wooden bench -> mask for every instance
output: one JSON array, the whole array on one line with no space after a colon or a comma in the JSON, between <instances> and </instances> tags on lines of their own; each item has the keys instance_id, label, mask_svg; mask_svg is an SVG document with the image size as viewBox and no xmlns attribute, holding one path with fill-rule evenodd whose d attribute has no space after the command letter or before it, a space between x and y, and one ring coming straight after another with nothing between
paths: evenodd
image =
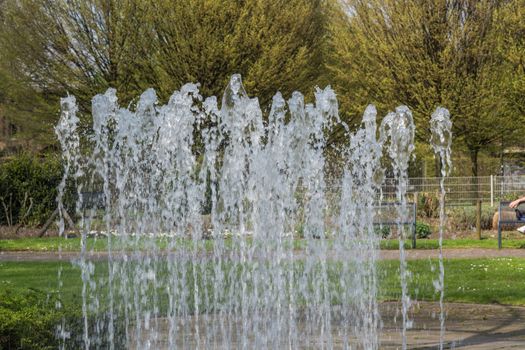
<instances>
[{"instance_id":1,"label":"wooden bench","mask_svg":"<svg viewBox=\"0 0 525 350\"><path fill-rule=\"evenodd\" d=\"M398 207L402 204L398 202L384 202L379 205L374 207L375 211L374 216L374 220L373 222L374 226L387 226L410 225L412 233L412 248L415 249L416 247L416 228L417 208L417 204L414 202L406 202L407 216L403 222L399 222L397 219L398 215Z\"/></svg>"},{"instance_id":2,"label":"wooden bench","mask_svg":"<svg viewBox=\"0 0 525 350\"><path fill-rule=\"evenodd\" d=\"M525 225L525 218L521 220L517 218L516 210L509 207L510 201L500 201L498 211L498 222L497 226L498 232L498 248L501 249L502 247L502 225L506 224L515 225L522 224L520 225ZM502 218L504 212L512 212L512 219Z\"/></svg>"}]
</instances>

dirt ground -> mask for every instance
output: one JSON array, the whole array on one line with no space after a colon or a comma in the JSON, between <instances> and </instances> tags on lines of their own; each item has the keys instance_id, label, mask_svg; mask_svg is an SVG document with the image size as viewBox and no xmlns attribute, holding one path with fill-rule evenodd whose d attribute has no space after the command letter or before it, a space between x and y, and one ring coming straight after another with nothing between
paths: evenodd
<instances>
[{"instance_id":1,"label":"dirt ground","mask_svg":"<svg viewBox=\"0 0 525 350\"><path fill-rule=\"evenodd\" d=\"M40 228L22 227L15 234L16 228L15 226L4 226L0 225L0 239L11 239L33 237L37 237L40 230ZM58 236L58 229L51 227L46 231L45 237L54 237Z\"/></svg>"}]
</instances>

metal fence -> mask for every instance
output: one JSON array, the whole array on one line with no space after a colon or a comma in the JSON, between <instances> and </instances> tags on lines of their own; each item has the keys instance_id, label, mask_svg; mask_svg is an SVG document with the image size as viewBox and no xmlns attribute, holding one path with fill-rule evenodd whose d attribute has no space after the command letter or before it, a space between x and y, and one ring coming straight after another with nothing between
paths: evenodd
<instances>
[{"instance_id":1,"label":"metal fence","mask_svg":"<svg viewBox=\"0 0 525 350\"><path fill-rule=\"evenodd\" d=\"M450 206L474 204L478 199L493 206L497 204L500 200L510 200L514 198L525 196L525 175L505 176L494 176L467 177L447 177L445 181L446 199L445 197L446 204ZM427 193L436 194L440 192L440 178L425 177L427 178L410 178L407 193L410 195ZM396 195L396 184L395 179L387 178L383 186L383 195L385 199L393 199Z\"/></svg>"}]
</instances>

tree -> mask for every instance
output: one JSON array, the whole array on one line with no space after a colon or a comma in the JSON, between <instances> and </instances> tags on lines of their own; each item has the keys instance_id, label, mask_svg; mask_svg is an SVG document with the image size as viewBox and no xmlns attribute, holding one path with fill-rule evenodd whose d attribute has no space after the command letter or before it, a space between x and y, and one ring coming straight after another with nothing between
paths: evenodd
<instances>
[{"instance_id":1,"label":"tree","mask_svg":"<svg viewBox=\"0 0 525 350\"><path fill-rule=\"evenodd\" d=\"M1 116L9 129L5 136L6 138L5 143L11 147L30 147L29 143L45 144L49 143L49 134L52 129L52 125L54 121L54 116L57 112L57 108L46 102L45 95L39 93L32 88L29 81L21 77L17 77L13 75L13 63L9 63L6 59L10 51L0 50L0 106Z\"/></svg>"},{"instance_id":2,"label":"tree","mask_svg":"<svg viewBox=\"0 0 525 350\"><path fill-rule=\"evenodd\" d=\"M305 93L311 92L322 73L322 40L324 36L325 8L323 0L280 0L276 1L254 0L249 1L231 0L200 0L176 2L165 0L153 2L149 8L150 15L148 21L155 36L151 50L154 56L151 69L154 73L151 82L165 97L184 82L191 81L200 82L202 92L206 95L214 95L221 94L231 75L236 72L241 74L248 93L258 96L263 107L269 103L278 89L286 96L295 90L301 90ZM157 15L163 13L162 17Z\"/></svg>"},{"instance_id":3,"label":"tree","mask_svg":"<svg viewBox=\"0 0 525 350\"><path fill-rule=\"evenodd\" d=\"M125 96L142 88L134 79L134 75L129 73L138 65L136 46L140 45L141 32L140 25L141 12L137 1L125 0L73 0L69 1L37 0L23 0L15 2L9 0L3 4L4 20L0 43L3 50L11 53L5 59L12 67L14 76L51 99L61 97L67 92L73 93L86 107L92 95L110 86L120 89Z\"/></svg>"},{"instance_id":4,"label":"tree","mask_svg":"<svg viewBox=\"0 0 525 350\"><path fill-rule=\"evenodd\" d=\"M525 115L525 17L525 0L514 0L509 5L502 8L498 16L497 27L499 34L503 39L498 45L498 49L504 58L504 63L509 67L503 71L508 74L502 80L507 83L506 90L509 107L513 110L516 115Z\"/></svg>"},{"instance_id":5,"label":"tree","mask_svg":"<svg viewBox=\"0 0 525 350\"><path fill-rule=\"evenodd\" d=\"M498 30L497 23L509 6L518 6L516 0L505 2L490 0L426 0L420 1L388 0L347 0L343 9L335 7L337 16L331 27L331 45L335 53L328 66L336 88L342 96L343 109L353 101L359 107L358 111L352 110L345 118L352 121L366 103L373 102L378 104L380 111L384 113L398 104L407 104L413 111L415 120L418 125L417 140L428 141L428 120L436 106L441 105L449 109L453 117L455 139L463 142L471 156L473 176L478 174L477 160L480 149L523 130L523 115L515 116L509 108L507 95L509 88L503 77L515 74L516 70L505 62L504 49L497 49L503 40L502 32Z\"/></svg>"},{"instance_id":6,"label":"tree","mask_svg":"<svg viewBox=\"0 0 525 350\"><path fill-rule=\"evenodd\" d=\"M83 112L89 112L91 97L110 87L117 88L122 105L132 102L147 86L156 88L161 99L166 100L173 91L189 81L200 82L204 94L221 94L232 73L242 73L248 92L259 96L263 108L278 89L287 96L295 89L312 91L322 72L322 44L324 35L325 7L323 0L266 1L262 0L194 0L182 1L160 0L150 2L138 0L19 0L0 3L2 14L0 40L0 69L17 88L3 89L9 92L8 104L18 125L34 125L43 120L50 121L45 130L51 131L50 125L57 117L58 98L70 93L75 95ZM35 121L30 123L22 111L27 109ZM28 97L38 99L28 102Z\"/></svg>"}]
</instances>

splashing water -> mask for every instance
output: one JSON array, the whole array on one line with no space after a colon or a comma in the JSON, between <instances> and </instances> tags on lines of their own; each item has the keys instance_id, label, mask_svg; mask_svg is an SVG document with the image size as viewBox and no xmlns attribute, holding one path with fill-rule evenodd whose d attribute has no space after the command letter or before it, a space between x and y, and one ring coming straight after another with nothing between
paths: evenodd
<instances>
[{"instance_id":1,"label":"splashing water","mask_svg":"<svg viewBox=\"0 0 525 350\"><path fill-rule=\"evenodd\" d=\"M452 123L450 119L450 114L448 110L444 108L438 107L432 115L430 122L431 136L430 143L435 153L440 159L441 176L440 183L440 195L439 199L440 207L439 246L439 275L438 280L434 282L435 289L440 293L440 343L439 348L443 349L444 336L445 332L445 317L443 301L444 297L444 271L442 245L443 239L443 231L445 224L445 195L446 193L444 183L446 177L451 167L451 163Z\"/></svg>"},{"instance_id":2,"label":"splashing water","mask_svg":"<svg viewBox=\"0 0 525 350\"><path fill-rule=\"evenodd\" d=\"M64 165L64 173L57 189L57 197L59 221L59 232L63 234L65 227L63 212L64 212L64 198L66 187L68 177L77 172L76 166L79 161L79 156L78 152L80 144L80 140L78 136L77 131L79 120L77 116L77 110L76 101L73 96L69 96L60 100L62 113L59 123L55 127L55 132L60 142L61 147L63 151ZM57 337L63 345L68 335L64 318L63 317L60 324L57 328ZM60 266L58 272L58 290L60 291L62 287L62 266ZM55 308L61 309L63 306L59 300ZM62 259L62 250L59 244L59 258Z\"/></svg>"},{"instance_id":3,"label":"splashing water","mask_svg":"<svg viewBox=\"0 0 525 350\"><path fill-rule=\"evenodd\" d=\"M406 332L412 324L408 317L408 313L411 303L407 285L410 274L408 270L404 245L405 231L404 223L407 222L408 215L406 194L408 185L408 167L411 155L414 149L414 140L415 128L411 112L407 106L398 106L395 111L388 114L382 121L380 132L380 144L388 142L388 155L392 159L394 174L397 184L396 198L399 205L397 206L398 216L398 229L400 260L400 276L402 295L402 348L406 350L407 344Z\"/></svg>"},{"instance_id":4,"label":"splashing water","mask_svg":"<svg viewBox=\"0 0 525 350\"><path fill-rule=\"evenodd\" d=\"M380 322L377 299L378 277L376 269L380 238L374 231L373 216L384 175L380 160L386 143L398 181L399 223L406 217L407 167L413 147L414 127L411 112L402 105L383 119L378 140L375 106L368 106L363 117L363 126L352 134L346 131L348 142L337 149L344 165L339 177L328 173L327 136L334 127L346 127L339 119L336 95L330 87L315 90L315 104L306 104L303 95L295 91L287 102L280 93L275 94L268 116L263 115L257 98L250 98L244 89L240 75L234 75L225 90L219 109L216 96L203 99L196 84L187 84L173 94L166 105L159 105L154 89L145 90L134 109L120 108L114 88L94 97L92 104L93 132L82 148L77 128L76 105L72 97L63 100L61 118L56 130L62 145L67 174L75 179L78 196L77 213L82 234L82 247L78 263L82 272L83 343L85 347L152 349L165 348L379 348ZM403 246L404 232L401 223L399 229L403 307L403 342L406 349L407 311L410 305L406 283L408 274ZM107 251L101 255L94 250L97 239L107 243ZM100 194L101 201L92 201L93 194Z\"/></svg>"}]
</instances>

